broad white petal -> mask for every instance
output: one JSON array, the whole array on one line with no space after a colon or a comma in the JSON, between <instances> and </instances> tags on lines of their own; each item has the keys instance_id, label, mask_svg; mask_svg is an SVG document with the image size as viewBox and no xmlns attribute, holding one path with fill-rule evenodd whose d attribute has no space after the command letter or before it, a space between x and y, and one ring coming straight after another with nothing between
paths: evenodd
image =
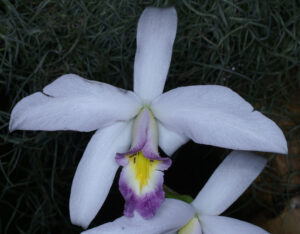
<instances>
[{"instance_id":1,"label":"broad white petal","mask_svg":"<svg viewBox=\"0 0 300 234\"><path fill-rule=\"evenodd\" d=\"M268 234L268 232L257 226L246 222L231 218L222 216L201 216L199 217L201 222L203 233L208 234Z\"/></svg>"},{"instance_id":2,"label":"broad white petal","mask_svg":"<svg viewBox=\"0 0 300 234\"><path fill-rule=\"evenodd\" d=\"M86 228L94 218L104 202L109 191L115 176L115 174L118 168L118 165L115 161L115 156L117 152L127 151L130 145L132 123L124 122L119 122L97 131L91 139L77 168L72 184L70 200L70 214L72 223Z\"/></svg>"},{"instance_id":3,"label":"broad white petal","mask_svg":"<svg viewBox=\"0 0 300 234\"><path fill-rule=\"evenodd\" d=\"M87 80L72 74L62 76L44 88L43 92L38 92L24 98L16 104L12 112L9 127L10 131L17 130L50 130L48 131L61 130L92 131L107 126L118 120L128 120L134 117L140 108L141 104L137 96L132 92L123 90L107 84L99 82Z\"/></svg>"},{"instance_id":4,"label":"broad white petal","mask_svg":"<svg viewBox=\"0 0 300 234\"><path fill-rule=\"evenodd\" d=\"M130 218L124 216L113 221L89 230L82 233L84 234L147 234L155 234L170 233L174 232L187 223L194 215L194 211L192 207L188 204L184 202L178 200L172 199L166 199L162 204L155 216L151 219L144 219L136 213L134 217Z\"/></svg>"},{"instance_id":5,"label":"broad white petal","mask_svg":"<svg viewBox=\"0 0 300 234\"><path fill-rule=\"evenodd\" d=\"M252 106L237 94L228 88L215 85L205 85L201 86L193 86L177 88L161 95L152 104L151 108L155 115L166 127L190 138L197 143L211 145L239 150L249 150L284 153L287 153L287 143L283 134L279 127L271 120L266 117L258 111L254 111Z\"/></svg>"},{"instance_id":6,"label":"broad white petal","mask_svg":"<svg viewBox=\"0 0 300 234\"><path fill-rule=\"evenodd\" d=\"M253 153L242 151L234 151L228 155L218 167L192 203L191 203L200 215L219 215L229 207L250 185L263 169L267 160Z\"/></svg>"},{"instance_id":7,"label":"broad white petal","mask_svg":"<svg viewBox=\"0 0 300 234\"><path fill-rule=\"evenodd\" d=\"M137 31L137 47L134 65L134 90L144 101L149 102L162 93L166 79L171 59L173 45L176 33L177 23L177 16L175 8L159 8L149 7L144 10L139 20Z\"/></svg>"},{"instance_id":8,"label":"broad white petal","mask_svg":"<svg viewBox=\"0 0 300 234\"><path fill-rule=\"evenodd\" d=\"M158 122L159 140L159 145L164 152L169 156L171 156L178 148L184 144L189 140L188 138L173 131L165 127L164 124Z\"/></svg>"}]
</instances>

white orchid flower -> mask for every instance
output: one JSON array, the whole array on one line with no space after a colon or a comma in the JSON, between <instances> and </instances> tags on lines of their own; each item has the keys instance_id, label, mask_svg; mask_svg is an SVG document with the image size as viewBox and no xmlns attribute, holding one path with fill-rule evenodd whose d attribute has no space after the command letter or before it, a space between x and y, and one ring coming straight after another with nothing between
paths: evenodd
<instances>
[{"instance_id":1,"label":"white orchid flower","mask_svg":"<svg viewBox=\"0 0 300 234\"><path fill-rule=\"evenodd\" d=\"M22 99L13 109L9 127L10 131L17 130L45 130L49 131L64 130L71 130L85 132L97 130L89 143L79 164L72 184L70 200L70 214L72 223L86 228L100 209L109 191L119 164L123 166L120 182L120 189L125 199L125 214L131 217L135 209L145 218L151 218L165 197L162 189L163 177L163 172L171 163L170 159L161 158L158 154L158 145L166 154L171 155L175 150L190 139L197 143L211 145L233 149L262 151L283 153L287 153L287 145L284 135L274 122L258 112L253 110L252 106L237 94L228 88L215 85L192 86L178 88L162 94L170 63L177 24L177 17L175 8L146 8L139 20L137 32L137 48L134 65L134 92L123 90L101 82L87 80L72 74L62 76L44 88L42 92L37 92ZM116 153L120 153L116 157L118 165L115 160Z\"/></svg>"},{"instance_id":2,"label":"white orchid flower","mask_svg":"<svg viewBox=\"0 0 300 234\"><path fill-rule=\"evenodd\" d=\"M153 234L173 234L171 233L185 234L267 234L267 232L257 226L230 217L218 216L222 213L246 190L263 169L266 163L265 159L259 156L249 152L239 151L232 151L218 167L192 203L190 204L174 199L166 199L158 210L155 216L149 220L144 220L137 212L133 218L121 217L112 222L104 224L84 232L82 234Z\"/></svg>"}]
</instances>

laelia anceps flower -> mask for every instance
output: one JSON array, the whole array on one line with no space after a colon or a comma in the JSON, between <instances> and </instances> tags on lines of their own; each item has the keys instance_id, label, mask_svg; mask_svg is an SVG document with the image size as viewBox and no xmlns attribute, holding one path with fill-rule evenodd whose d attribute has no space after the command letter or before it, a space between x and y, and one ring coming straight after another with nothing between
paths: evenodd
<instances>
[{"instance_id":1,"label":"laelia anceps flower","mask_svg":"<svg viewBox=\"0 0 300 234\"><path fill-rule=\"evenodd\" d=\"M42 92L37 92L22 99L14 108L11 115L10 130L45 130L49 131L64 130L71 130L85 132L97 130L89 143L79 164L72 184L70 200L70 211L71 221L75 224L87 227L101 207L108 193L119 165L123 166L119 183L121 192L125 199L125 215L132 216L135 209L145 218L151 218L165 197L162 189L163 177L163 172L171 163L170 159L161 158L158 154L158 145L166 154L171 155L175 150L190 139L197 143L205 144L234 149L263 151L283 153L287 151L286 141L282 132L273 121L267 118L259 112L253 110L252 106L237 94L228 88L215 85L192 86L178 88L162 94L171 59L172 49L175 37L177 24L177 16L174 8L146 8L139 20L137 32L137 48L134 65L134 92L123 90L104 83L84 79L76 75L71 74L62 76L44 88Z\"/></svg>"},{"instance_id":2,"label":"laelia anceps flower","mask_svg":"<svg viewBox=\"0 0 300 234\"><path fill-rule=\"evenodd\" d=\"M153 218L149 220L145 220L137 213L132 219L124 216L114 221L83 232L82 234L163 234L202 234L268 234L262 229L249 223L232 218L219 215L225 211L249 186L262 170L266 163L265 159L255 154L243 151L232 151L218 167L192 203L190 204L177 200L171 199L166 199L162 204Z\"/></svg>"}]
</instances>

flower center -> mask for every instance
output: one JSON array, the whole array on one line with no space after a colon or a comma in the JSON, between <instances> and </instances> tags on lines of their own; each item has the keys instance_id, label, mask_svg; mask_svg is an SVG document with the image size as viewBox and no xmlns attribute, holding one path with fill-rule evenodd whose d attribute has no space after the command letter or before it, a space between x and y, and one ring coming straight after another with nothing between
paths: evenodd
<instances>
[{"instance_id":1,"label":"flower center","mask_svg":"<svg viewBox=\"0 0 300 234\"><path fill-rule=\"evenodd\" d=\"M137 154L128 155L127 158L128 158L130 167L134 172L136 179L139 183L139 187L140 191L144 188L143 187L147 185L151 175L155 169L158 164L160 164L160 161L156 160L149 159L144 156L141 150L136 153Z\"/></svg>"},{"instance_id":2,"label":"flower center","mask_svg":"<svg viewBox=\"0 0 300 234\"><path fill-rule=\"evenodd\" d=\"M183 234L198 233L202 233L201 230L201 226L197 217L192 218L185 226L184 226L179 230L178 234Z\"/></svg>"}]
</instances>

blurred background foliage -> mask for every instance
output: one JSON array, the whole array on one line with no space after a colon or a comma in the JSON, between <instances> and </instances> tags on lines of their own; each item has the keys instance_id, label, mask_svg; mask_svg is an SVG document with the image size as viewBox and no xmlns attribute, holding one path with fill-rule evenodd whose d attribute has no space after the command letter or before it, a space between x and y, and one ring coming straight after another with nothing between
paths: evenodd
<instances>
[{"instance_id":1,"label":"blurred background foliage","mask_svg":"<svg viewBox=\"0 0 300 234\"><path fill-rule=\"evenodd\" d=\"M256 0L159 1L81 0L26 0L20 1L0 0L0 93L1 97L0 120L1 153L0 160L0 233L79 233L82 229L71 225L68 212L68 201L72 179L79 161L92 133L60 132L30 132L20 131L8 133L8 124L12 107L23 97L40 90L62 74L75 73L89 79L101 81L126 89L133 89L133 64L136 46L135 41L137 20L146 6L176 6L179 20L172 61L165 90L179 86L209 84L225 85L237 92L256 108L275 121L284 131L289 143L289 156L265 154L269 159L267 167L259 178L226 214L241 219L255 223L274 233L299 233L299 226L300 162L299 135L300 121L300 3L296 0L283 1L279 0L260 1ZM166 185L180 193L195 196L213 171L229 151L223 149L199 145L189 142L175 153L172 167L166 174ZM123 203L115 182L108 199L91 227L121 216Z\"/></svg>"}]
</instances>

